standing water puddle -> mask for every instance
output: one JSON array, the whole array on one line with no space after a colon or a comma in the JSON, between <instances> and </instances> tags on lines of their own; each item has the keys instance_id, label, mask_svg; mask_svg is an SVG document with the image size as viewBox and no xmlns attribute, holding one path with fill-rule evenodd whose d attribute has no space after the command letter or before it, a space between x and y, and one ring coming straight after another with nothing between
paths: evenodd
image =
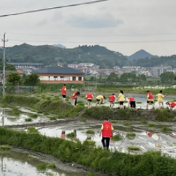
<instances>
[{"instance_id":1,"label":"standing water puddle","mask_svg":"<svg viewBox=\"0 0 176 176\"><path fill-rule=\"evenodd\" d=\"M56 169L48 169L42 170L37 168L37 165L43 163L38 160L33 158L28 157L28 154L20 153L9 151L0 151L0 175L3 176L86 176L86 173L80 172L67 172L62 170ZM67 169L66 167L65 170Z\"/></svg>"}]
</instances>

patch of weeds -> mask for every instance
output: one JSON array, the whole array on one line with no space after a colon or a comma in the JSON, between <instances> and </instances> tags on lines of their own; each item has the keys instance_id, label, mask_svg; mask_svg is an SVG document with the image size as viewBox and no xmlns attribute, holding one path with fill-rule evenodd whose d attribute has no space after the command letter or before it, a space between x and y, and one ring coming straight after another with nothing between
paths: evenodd
<instances>
[{"instance_id":1,"label":"patch of weeds","mask_svg":"<svg viewBox=\"0 0 176 176\"><path fill-rule=\"evenodd\" d=\"M110 120L111 123L118 123L118 121L116 120Z\"/></svg>"},{"instance_id":2,"label":"patch of weeds","mask_svg":"<svg viewBox=\"0 0 176 176\"><path fill-rule=\"evenodd\" d=\"M133 124L130 122L124 122L123 125L126 126L131 126Z\"/></svg>"},{"instance_id":3,"label":"patch of weeds","mask_svg":"<svg viewBox=\"0 0 176 176\"><path fill-rule=\"evenodd\" d=\"M42 111L37 111L38 114L39 112L39 114L44 112Z\"/></svg>"},{"instance_id":4,"label":"patch of weeds","mask_svg":"<svg viewBox=\"0 0 176 176\"><path fill-rule=\"evenodd\" d=\"M84 118L80 119L80 122L86 122L88 121Z\"/></svg>"},{"instance_id":5,"label":"patch of weeds","mask_svg":"<svg viewBox=\"0 0 176 176\"><path fill-rule=\"evenodd\" d=\"M162 127L161 131L163 132L163 133L172 131L172 129L168 127Z\"/></svg>"},{"instance_id":6,"label":"patch of weeds","mask_svg":"<svg viewBox=\"0 0 176 176\"><path fill-rule=\"evenodd\" d=\"M12 107L12 114L15 116L19 116L21 112L18 108L14 107L13 109Z\"/></svg>"},{"instance_id":7,"label":"patch of weeds","mask_svg":"<svg viewBox=\"0 0 176 176\"><path fill-rule=\"evenodd\" d=\"M30 118L26 118L25 121L27 122L31 122L33 120Z\"/></svg>"},{"instance_id":8,"label":"patch of weeds","mask_svg":"<svg viewBox=\"0 0 176 176\"><path fill-rule=\"evenodd\" d=\"M92 173L89 173L85 176L96 176L96 175Z\"/></svg>"},{"instance_id":9,"label":"patch of weeds","mask_svg":"<svg viewBox=\"0 0 176 176\"><path fill-rule=\"evenodd\" d=\"M32 134L39 134L39 132L36 128L32 126L28 126L27 129L27 133Z\"/></svg>"},{"instance_id":10,"label":"patch of weeds","mask_svg":"<svg viewBox=\"0 0 176 176\"><path fill-rule=\"evenodd\" d=\"M64 115L60 115L59 114L58 119L65 119L65 116Z\"/></svg>"},{"instance_id":11,"label":"patch of weeds","mask_svg":"<svg viewBox=\"0 0 176 176\"><path fill-rule=\"evenodd\" d=\"M74 132L70 132L72 133L68 133L66 136L69 138L73 138L77 136L76 135Z\"/></svg>"},{"instance_id":12,"label":"patch of weeds","mask_svg":"<svg viewBox=\"0 0 176 176\"><path fill-rule=\"evenodd\" d=\"M128 150L139 151L140 149L140 147L136 146L128 146Z\"/></svg>"},{"instance_id":13,"label":"patch of weeds","mask_svg":"<svg viewBox=\"0 0 176 176\"><path fill-rule=\"evenodd\" d=\"M44 112L44 115L49 115L49 113L48 112Z\"/></svg>"},{"instance_id":14,"label":"patch of weeds","mask_svg":"<svg viewBox=\"0 0 176 176\"><path fill-rule=\"evenodd\" d=\"M2 106L2 108L7 108L8 106L5 102Z\"/></svg>"},{"instance_id":15,"label":"patch of weeds","mask_svg":"<svg viewBox=\"0 0 176 176\"><path fill-rule=\"evenodd\" d=\"M156 125L152 123L150 123L149 122L148 127L155 127Z\"/></svg>"},{"instance_id":16,"label":"patch of weeds","mask_svg":"<svg viewBox=\"0 0 176 176\"><path fill-rule=\"evenodd\" d=\"M6 145L0 145L0 150L10 150L12 148L10 146Z\"/></svg>"},{"instance_id":17,"label":"patch of weeds","mask_svg":"<svg viewBox=\"0 0 176 176\"><path fill-rule=\"evenodd\" d=\"M56 120L58 118L56 117L51 117L48 119L52 120Z\"/></svg>"},{"instance_id":18,"label":"patch of weeds","mask_svg":"<svg viewBox=\"0 0 176 176\"><path fill-rule=\"evenodd\" d=\"M37 169L42 170L46 170L47 166L47 164L46 163L42 163L37 165Z\"/></svg>"},{"instance_id":19,"label":"patch of weeds","mask_svg":"<svg viewBox=\"0 0 176 176\"><path fill-rule=\"evenodd\" d=\"M90 129L85 132L88 134L95 134L95 131L91 129Z\"/></svg>"},{"instance_id":20,"label":"patch of weeds","mask_svg":"<svg viewBox=\"0 0 176 176\"><path fill-rule=\"evenodd\" d=\"M173 121L173 117L174 117L173 113L170 109L166 108L167 109L164 108L162 109L157 109L156 112L156 118L154 118L158 121L164 121L168 122Z\"/></svg>"},{"instance_id":21,"label":"patch of weeds","mask_svg":"<svg viewBox=\"0 0 176 176\"><path fill-rule=\"evenodd\" d=\"M33 118L37 118L39 116L36 114L30 114L30 117Z\"/></svg>"},{"instance_id":22,"label":"patch of weeds","mask_svg":"<svg viewBox=\"0 0 176 176\"><path fill-rule=\"evenodd\" d=\"M138 102L140 101L136 102L136 104L142 104L142 102Z\"/></svg>"},{"instance_id":23,"label":"patch of weeds","mask_svg":"<svg viewBox=\"0 0 176 176\"><path fill-rule=\"evenodd\" d=\"M122 137L121 136L117 134L118 135L114 135L111 139L114 141L118 141L122 140Z\"/></svg>"},{"instance_id":24,"label":"patch of weeds","mask_svg":"<svg viewBox=\"0 0 176 176\"><path fill-rule=\"evenodd\" d=\"M140 124L147 124L149 123L145 120L143 118L140 122L142 123Z\"/></svg>"},{"instance_id":25,"label":"patch of weeds","mask_svg":"<svg viewBox=\"0 0 176 176\"><path fill-rule=\"evenodd\" d=\"M49 164L48 163L47 168L56 168L55 162L53 162Z\"/></svg>"},{"instance_id":26,"label":"patch of weeds","mask_svg":"<svg viewBox=\"0 0 176 176\"><path fill-rule=\"evenodd\" d=\"M136 134L134 133L127 133L126 136L128 139L134 139L136 136Z\"/></svg>"}]
</instances>

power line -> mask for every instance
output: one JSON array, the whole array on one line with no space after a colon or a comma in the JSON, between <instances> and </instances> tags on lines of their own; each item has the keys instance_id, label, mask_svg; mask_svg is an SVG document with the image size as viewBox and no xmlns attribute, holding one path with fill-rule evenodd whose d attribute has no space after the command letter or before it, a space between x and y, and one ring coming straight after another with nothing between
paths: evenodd
<instances>
[{"instance_id":1,"label":"power line","mask_svg":"<svg viewBox=\"0 0 176 176\"><path fill-rule=\"evenodd\" d=\"M165 42L176 42L176 39L172 39L174 40L153 40L149 41L151 40L141 41L87 41L81 42L81 41L79 42L71 41L65 42L67 41L59 41L61 43L150 43ZM39 43L37 42L45 43L45 44L49 42L55 43L58 42L58 41L54 42L56 41L39 41L23 40L17 40L13 39L10 41L17 41L28 42L32 42Z\"/></svg>"},{"instance_id":2,"label":"power line","mask_svg":"<svg viewBox=\"0 0 176 176\"><path fill-rule=\"evenodd\" d=\"M0 17L5 17L19 15L32 13L44 11L57 9L64 8L73 7L77 6L86 5L98 3L106 1L111 1L109 0L95 0L97 1L87 2L74 4L62 6L59 6L47 8L34 10L22 12L14 13L10 14L0 15Z\"/></svg>"},{"instance_id":3,"label":"power line","mask_svg":"<svg viewBox=\"0 0 176 176\"><path fill-rule=\"evenodd\" d=\"M124 36L130 36L128 37L133 36L153 36L168 35L176 35L176 33L159 33L155 34L157 33L153 34L155 33L151 34L153 33L149 34L134 34L130 35L129 33L129 35L127 34L111 35L112 34L105 35L107 34L101 35L94 35L96 34L92 35L82 34L83 35L77 34L73 34L75 35L69 34L61 34L59 35L55 34L57 35L52 34L54 35L48 34L29 34L25 33L27 34L23 33L7 33L10 34L20 35L33 36L54 36L63 37L70 36L68 37L72 36L76 36L87 37L100 37L104 36L109 37L119 36L117 37Z\"/></svg>"}]
</instances>

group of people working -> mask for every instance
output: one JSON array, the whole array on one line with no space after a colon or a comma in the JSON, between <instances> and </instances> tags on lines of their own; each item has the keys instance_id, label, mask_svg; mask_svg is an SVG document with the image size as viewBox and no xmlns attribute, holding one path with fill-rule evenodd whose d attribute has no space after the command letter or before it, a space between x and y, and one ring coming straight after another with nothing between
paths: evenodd
<instances>
[{"instance_id":1,"label":"group of people working","mask_svg":"<svg viewBox=\"0 0 176 176\"><path fill-rule=\"evenodd\" d=\"M126 98L123 91L121 90L120 89L118 96L116 97L114 93L109 96L108 98L110 105L109 103L110 108L113 108L116 100L119 101L120 106L120 109L124 109L125 108L124 103L126 101L128 101L128 106L135 109L136 111L136 102L134 97L130 97ZM146 108L147 110L150 104L154 109L154 105L155 103L153 94L149 91L147 91L147 97ZM164 107L163 98L166 97L162 94L162 90L160 90L160 92L156 95L159 108ZM87 100L87 106L89 109L92 105L92 102L94 97L92 93L87 93L85 97ZM103 101L107 98L106 97L102 95L98 95L97 97L96 95L96 106L100 106L100 105L105 102ZM72 94L71 98L73 101L73 105L76 106L78 97L81 94L79 93L81 92L77 91ZM66 84L64 84L61 90L62 98L63 102L65 102L66 96ZM176 103L173 101L169 101L165 103L172 109L176 106Z\"/></svg>"}]
</instances>

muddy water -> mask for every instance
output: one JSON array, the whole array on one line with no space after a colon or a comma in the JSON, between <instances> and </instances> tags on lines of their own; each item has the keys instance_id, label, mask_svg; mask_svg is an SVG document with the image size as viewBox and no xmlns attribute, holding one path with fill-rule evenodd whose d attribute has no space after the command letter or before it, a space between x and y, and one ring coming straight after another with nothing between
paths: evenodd
<instances>
[{"instance_id":1,"label":"muddy water","mask_svg":"<svg viewBox=\"0 0 176 176\"><path fill-rule=\"evenodd\" d=\"M110 147L111 151L118 151L126 153L129 153L128 148L130 146L136 146L140 148L140 150L136 152L138 153L142 153L150 150L159 151L175 158L176 158L176 128L174 123L157 123L156 122L155 127L150 127L147 125L143 125L138 122L132 122L132 125L128 126L124 126L124 121L118 121L118 124L113 124L114 128L114 135L118 134L122 137L122 141L116 142L111 140ZM38 129L40 133L46 135L46 136L61 137L61 134L63 130L67 134L76 130L76 138L72 139L75 143L78 139L82 142L86 140L92 140L96 142L96 146L102 146L101 143L101 137L99 136L99 132L101 125L101 123L97 121L93 121L95 122L88 122L84 124L80 122L73 122L60 126L41 128ZM136 136L133 140L126 138L126 134L130 132L135 132ZM162 133L161 130L165 125L173 130L167 133ZM95 133L94 135L86 134L87 129L94 129ZM71 140L70 139L65 136L66 141L67 140Z\"/></svg>"},{"instance_id":2,"label":"muddy water","mask_svg":"<svg viewBox=\"0 0 176 176\"><path fill-rule=\"evenodd\" d=\"M42 163L42 162L34 158L32 158L28 157L28 154L20 153L9 151L0 151L0 175L3 176L86 176L86 173L84 172L73 171L69 172L62 170L56 169L50 169L42 170L37 168L37 165ZM65 170L67 169L67 166L65 166Z\"/></svg>"}]
</instances>

